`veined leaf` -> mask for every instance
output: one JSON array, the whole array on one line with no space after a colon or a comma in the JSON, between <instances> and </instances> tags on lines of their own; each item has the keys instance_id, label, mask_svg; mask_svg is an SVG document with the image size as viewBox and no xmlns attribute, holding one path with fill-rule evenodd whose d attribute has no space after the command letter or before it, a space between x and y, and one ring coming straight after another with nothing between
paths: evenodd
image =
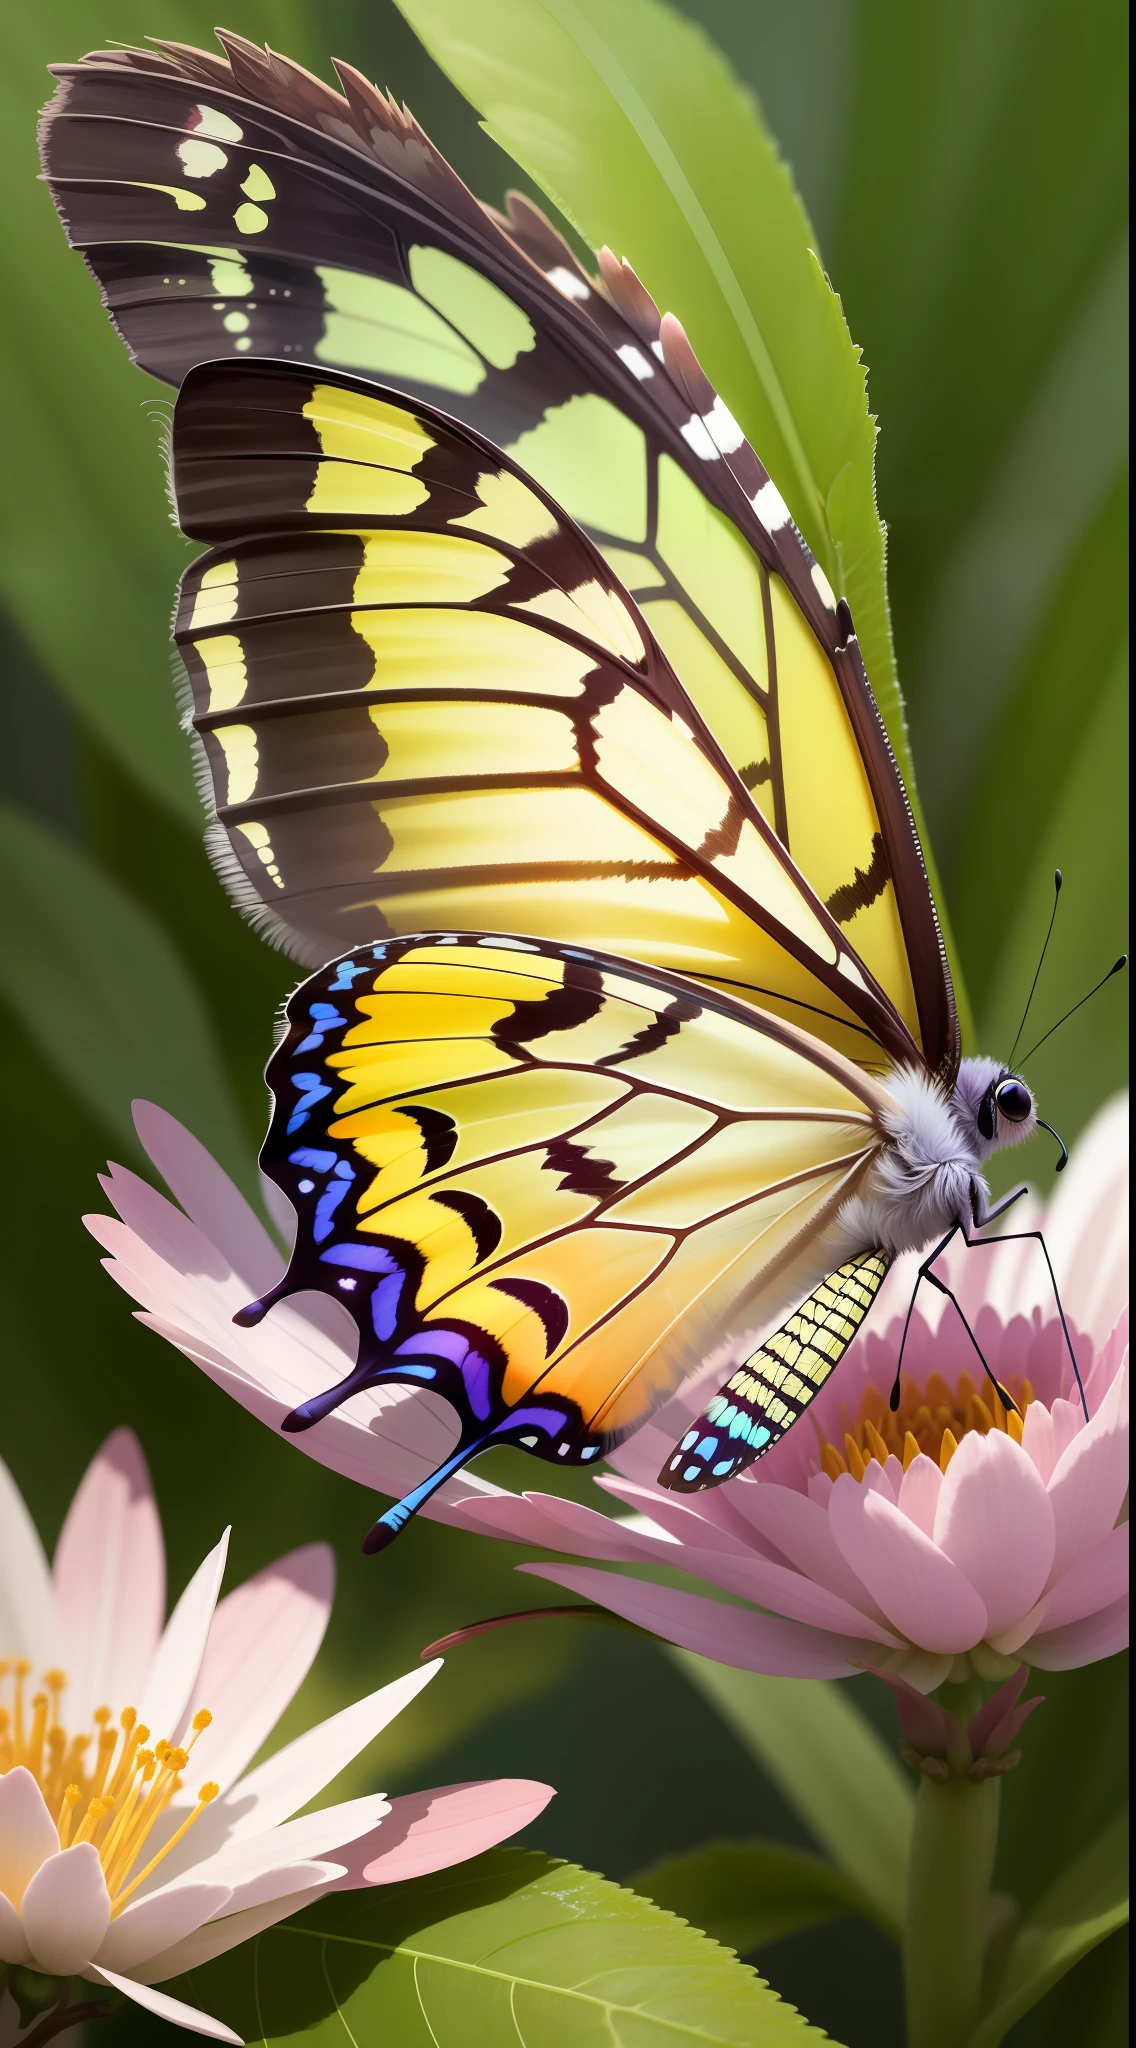
<instances>
[{"instance_id":1,"label":"veined leaf","mask_svg":"<svg viewBox=\"0 0 1136 2048\"><path fill-rule=\"evenodd\" d=\"M130 1114L131 1099L145 1095L181 1119L249 1189L255 1174L204 1004L188 972L162 928L114 882L57 835L13 809L0 806L0 991L63 1081L134 1158L138 1150Z\"/></svg>"},{"instance_id":2,"label":"veined leaf","mask_svg":"<svg viewBox=\"0 0 1136 2048\"><path fill-rule=\"evenodd\" d=\"M1010 2028L1087 1953L1128 1920L1128 1817L1121 1814L1049 1889L1023 1923L1012 1944L994 2004L971 2038L968 2048L997 2048Z\"/></svg>"},{"instance_id":3,"label":"veined leaf","mask_svg":"<svg viewBox=\"0 0 1136 2048\"><path fill-rule=\"evenodd\" d=\"M898 750L905 746L887 616L883 534L875 506L873 471L875 424L867 410L865 371L816 254L816 236L753 101L703 31L656 0L484 0L473 15L462 0L399 0L399 6L439 64L482 113L487 132L523 166L594 249L605 242L631 261L661 306L681 317L704 366L769 469L834 586L848 596L877 696Z\"/></svg>"},{"instance_id":4,"label":"veined leaf","mask_svg":"<svg viewBox=\"0 0 1136 2048\"><path fill-rule=\"evenodd\" d=\"M874 1909L858 1886L842 1872L816 1856L775 1842L722 1840L682 1854L663 1858L636 1874L630 1881L635 1891L703 1930L715 1940L743 1955L788 1935L844 1915L859 1914L875 1919Z\"/></svg>"},{"instance_id":5,"label":"veined leaf","mask_svg":"<svg viewBox=\"0 0 1136 2048\"><path fill-rule=\"evenodd\" d=\"M303 2039L304 2048L340 2048L343 2042L396 2044L401 2048L587 2048L755 2048L823 2038L736 1958L651 1903L595 1875L532 1852L507 1847L465 1865L397 1886L331 1896L168 1988L267 2048Z\"/></svg>"},{"instance_id":6,"label":"veined leaf","mask_svg":"<svg viewBox=\"0 0 1136 2048\"><path fill-rule=\"evenodd\" d=\"M838 1682L773 1678L716 1664L683 1650L669 1652L776 1782L843 1873L856 1886L877 1923L898 1939L902 1931L914 1795L901 1767Z\"/></svg>"}]
</instances>

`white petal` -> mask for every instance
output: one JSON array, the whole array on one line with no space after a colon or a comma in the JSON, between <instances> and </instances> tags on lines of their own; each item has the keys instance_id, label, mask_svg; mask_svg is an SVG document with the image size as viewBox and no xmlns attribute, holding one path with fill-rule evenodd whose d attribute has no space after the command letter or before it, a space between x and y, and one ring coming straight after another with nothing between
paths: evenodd
<instances>
[{"instance_id":1,"label":"white petal","mask_svg":"<svg viewBox=\"0 0 1136 2048\"><path fill-rule=\"evenodd\" d=\"M178 1725L201 1666L223 1576L230 1532L226 1530L216 1547L205 1558L184 1591L164 1631L138 1704L141 1719L150 1728L153 1739L169 1738Z\"/></svg>"},{"instance_id":2,"label":"white petal","mask_svg":"<svg viewBox=\"0 0 1136 2048\"><path fill-rule=\"evenodd\" d=\"M63 1663L62 1647L49 1568L40 1539L20 1493L6 1465L0 1459L0 1658L28 1658L36 1674Z\"/></svg>"},{"instance_id":3,"label":"white petal","mask_svg":"<svg viewBox=\"0 0 1136 2048\"><path fill-rule=\"evenodd\" d=\"M27 1963L30 1958L30 1952L19 1915L4 1893L0 1891L0 1963L10 1964ZM3 2021L3 1998L0 1996L0 2028ZM7 2037L0 2031L0 2039L7 2041Z\"/></svg>"},{"instance_id":4,"label":"white petal","mask_svg":"<svg viewBox=\"0 0 1136 2048\"><path fill-rule=\"evenodd\" d=\"M234 1909L259 1903L261 1899L298 1885L278 1886L271 1895L260 1889L255 1896L240 1896L242 1888L288 1866L321 1858L371 1832L391 1809L385 1794L373 1794L332 1806L251 1835L235 1835L206 1861L194 1864L193 1879L226 1884L234 1890Z\"/></svg>"},{"instance_id":5,"label":"white petal","mask_svg":"<svg viewBox=\"0 0 1136 2048\"><path fill-rule=\"evenodd\" d=\"M110 1921L110 1903L98 1853L92 1843L81 1843L57 1852L43 1863L26 1888L21 1909L24 1928L38 1970L65 1977L83 1970L95 1956L105 1936Z\"/></svg>"},{"instance_id":6,"label":"white petal","mask_svg":"<svg viewBox=\"0 0 1136 2048\"><path fill-rule=\"evenodd\" d=\"M197 1883L167 1887L154 1896L132 1900L110 1927L95 1958L102 1967L119 1970L131 1969L166 1949L224 1910L232 1895L229 1887L219 1883Z\"/></svg>"},{"instance_id":7,"label":"white petal","mask_svg":"<svg viewBox=\"0 0 1136 2048\"><path fill-rule=\"evenodd\" d=\"M207 1924L139 1967L135 1975L141 1982L158 1983L177 1976L230 1950L263 1930L292 1915L323 1894L344 1874L341 1865L326 1866L335 1871L335 1878L325 1878L316 1886Z\"/></svg>"},{"instance_id":8,"label":"white petal","mask_svg":"<svg viewBox=\"0 0 1136 2048\"><path fill-rule=\"evenodd\" d=\"M384 1687L313 1728L277 1752L209 1806L194 1827L195 1864L207 1854L213 1855L226 1843L260 1835L284 1821L312 1799L401 1712L442 1667L440 1658Z\"/></svg>"},{"instance_id":9,"label":"white petal","mask_svg":"<svg viewBox=\"0 0 1136 2048\"><path fill-rule=\"evenodd\" d=\"M44 1862L59 1851L58 1828L47 1808L37 1782L22 1764L0 1775L0 1889L16 1909L20 1907L26 1887Z\"/></svg>"},{"instance_id":10,"label":"white petal","mask_svg":"<svg viewBox=\"0 0 1136 2048\"><path fill-rule=\"evenodd\" d=\"M176 1739L183 1740L194 1714L203 1707L214 1715L193 1749L194 1775L177 1804L195 1805L195 1784L205 1779L216 1780L225 1791L261 1748L306 1676L322 1641L334 1596L334 1555L326 1544L312 1544L278 1559L221 1601L214 1615L202 1664Z\"/></svg>"},{"instance_id":11,"label":"white petal","mask_svg":"<svg viewBox=\"0 0 1136 2048\"><path fill-rule=\"evenodd\" d=\"M175 2025L213 2039L235 2044L235 2048L243 2048L242 2038L221 2022L171 1996L139 1983L135 1978L125 1976L95 1964L85 1973L89 1978L115 1988L136 2003Z\"/></svg>"},{"instance_id":12,"label":"white petal","mask_svg":"<svg viewBox=\"0 0 1136 2048\"><path fill-rule=\"evenodd\" d=\"M165 1562L162 1530L142 1449L131 1430L122 1427L106 1439L88 1468L70 1506L55 1552L53 1574L56 1602L66 1643L65 1664L68 1682L64 1714L71 1728L88 1726L93 1710L105 1702L119 1709L138 1700L160 1636L165 1609Z\"/></svg>"}]
</instances>

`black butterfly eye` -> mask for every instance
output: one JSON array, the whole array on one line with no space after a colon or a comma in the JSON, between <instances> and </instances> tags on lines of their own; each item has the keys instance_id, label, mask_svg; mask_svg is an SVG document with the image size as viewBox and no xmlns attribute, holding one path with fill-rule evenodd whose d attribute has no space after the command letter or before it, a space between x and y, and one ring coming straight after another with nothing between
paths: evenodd
<instances>
[{"instance_id":1,"label":"black butterfly eye","mask_svg":"<svg viewBox=\"0 0 1136 2048\"><path fill-rule=\"evenodd\" d=\"M995 1093L992 1086L983 1095L977 1113L977 1125L982 1138L988 1142L993 1140L995 1133L995 1112L994 1107Z\"/></svg>"},{"instance_id":2,"label":"black butterfly eye","mask_svg":"<svg viewBox=\"0 0 1136 2048\"><path fill-rule=\"evenodd\" d=\"M995 1099L999 1113L1010 1122L1017 1123L1025 1121L1033 1111L1033 1101L1030 1091L1022 1081L1010 1077L997 1086Z\"/></svg>"}]
</instances>

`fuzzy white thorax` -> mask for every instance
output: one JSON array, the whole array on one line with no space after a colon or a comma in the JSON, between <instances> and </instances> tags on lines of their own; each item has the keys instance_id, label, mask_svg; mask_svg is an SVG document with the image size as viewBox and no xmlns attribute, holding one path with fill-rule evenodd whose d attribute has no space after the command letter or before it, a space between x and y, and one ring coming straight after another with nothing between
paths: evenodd
<instances>
[{"instance_id":1,"label":"fuzzy white thorax","mask_svg":"<svg viewBox=\"0 0 1136 2048\"><path fill-rule=\"evenodd\" d=\"M957 1222L970 1229L986 1221L990 1192L981 1170L991 1152L1029 1137L1036 1128L1036 1114L1013 1124L994 1110L992 1136L985 1139L979 1126L980 1110L990 1091L1009 1071L999 1062L981 1057L962 1061L954 1089L949 1091L925 1071L911 1066L894 1068L884 1082L895 1109L881 1118L885 1140L860 1191L842 1206L828 1239L836 1262L877 1246L893 1253L923 1249Z\"/></svg>"}]
</instances>

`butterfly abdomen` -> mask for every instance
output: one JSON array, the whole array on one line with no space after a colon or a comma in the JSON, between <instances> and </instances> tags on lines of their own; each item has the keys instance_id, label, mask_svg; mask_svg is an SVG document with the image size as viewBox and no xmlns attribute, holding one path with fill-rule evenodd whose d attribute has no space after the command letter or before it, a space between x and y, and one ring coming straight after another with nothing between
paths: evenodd
<instances>
[{"instance_id":1,"label":"butterfly abdomen","mask_svg":"<svg viewBox=\"0 0 1136 2048\"><path fill-rule=\"evenodd\" d=\"M773 1447L806 1409L839 1363L870 1308L891 1262L890 1253L878 1248L846 1262L828 1276L776 1331L736 1368L678 1444L659 1476L659 1485L678 1491L700 1490L732 1478Z\"/></svg>"}]
</instances>

